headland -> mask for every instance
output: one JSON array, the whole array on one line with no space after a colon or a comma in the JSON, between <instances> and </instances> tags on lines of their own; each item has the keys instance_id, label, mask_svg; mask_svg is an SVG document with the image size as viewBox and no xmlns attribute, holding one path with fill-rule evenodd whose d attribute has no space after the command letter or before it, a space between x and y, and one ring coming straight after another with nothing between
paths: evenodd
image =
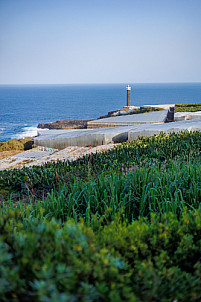
<instances>
[{"instance_id":1,"label":"headland","mask_svg":"<svg viewBox=\"0 0 201 302\"><path fill-rule=\"evenodd\" d=\"M31 149L31 138L23 140L12 140L2 144L1 148L4 148L0 162L0 170L24 167L30 167L34 165L42 165L48 162L56 162L59 160L66 160L73 161L88 154L100 152L112 149L117 144L128 141L135 140L140 136L147 137L158 135L162 132L165 133L187 131L201 131L201 111L195 111L201 109L201 104L194 104L180 105L169 104L165 105L159 105L147 106L136 108L124 108L121 110L109 112L107 115L100 117L95 120L58 121L55 123L43 124L39 124L38 135L32 139L33 149ZM49 129L42 129L47 125Z\"/></svg>"}]
</instances>

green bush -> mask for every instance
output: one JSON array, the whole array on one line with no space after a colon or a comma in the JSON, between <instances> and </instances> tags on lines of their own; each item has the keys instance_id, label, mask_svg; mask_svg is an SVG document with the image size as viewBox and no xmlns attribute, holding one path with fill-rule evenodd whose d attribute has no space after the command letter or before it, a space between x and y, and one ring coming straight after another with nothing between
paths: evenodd
<instances>
[{"instance_id":1,"label":"green bush","mask_svg":"<svg viewBox=\"0 0 201 302\"><path fill-rule=\"evenodd\" d=\"M7 151L25 150L31 149L32 147L31 137L27 137L29 138L19 139L13 139L6 142L0 142L0 152Z\"/></svg>"},{"instance_id":2,"label":"green bush","mask_svg":"<svg viewBox=\"0 0 201 302\"><path fill-rule=\"evenodd\" d=\"M146 113L160 111L164 110L163 108L159 108L151 107L152 106L148 107L142 107L144 106L140 107L140 109L135 109L131 111L128 112L127 115L131 115L136 114ZM118 113L118 117L119 116L123 114L119 112L122 110L120 110L115 113ZM126 112L125 110L124 112Z\"/></svg>"},{"instance_id":3,"label":"green bush","mask_svg":"<svg viewBox=\"0 0 201 302\"><path fill-rule=\"evenodd\" d=\"M40 223L36 218L26 222L22 220L22 213L17 210L9 211L0 218L0 296L2 301L92 301L200 301L201 297L200 288L200 282L201 214L200 210L190 213L184 212L181 219L177 220L176 216L172 214L157 216L152 216L151 223L145 220L140 219L129 225L125 222L121 223L120 215L116 217L112 224L102 226L102 219L98 220L94 217L94 228L87 227L82 223L76 224L72 221L67 222L62 226L56 221Z\"/></svg>"},{"instance_id":4,"label":"green bush","mask_svg":"<svg viewBox=\"0 0 201 302\"><path fill-rule=\"evenodd\" d=\"M175 107L175 112L192 112L201 111L201 103L195 103L193 104L176 104Z\"/></svg>"}]
</instances>

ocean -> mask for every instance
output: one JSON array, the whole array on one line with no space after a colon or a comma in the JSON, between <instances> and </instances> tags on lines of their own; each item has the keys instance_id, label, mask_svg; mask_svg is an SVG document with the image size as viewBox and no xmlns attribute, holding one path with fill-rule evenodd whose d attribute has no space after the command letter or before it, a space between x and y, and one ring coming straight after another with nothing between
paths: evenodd
<instances>
[{"instance_id":1,"label":"ocean","mask_svg":"<svg viewBox=\"0 0 201 302\"><path fill-rule=\"evenodd\" d=\"M41 122L54 122L58 120L93 119L106 114L110 111L123 108L126 104L126 88L127 84L131 85L131 105L141 106L147 104L201 103L201 83L159 84L136 84L128 83L126 84L95 84L91 85L87 84L79 85L0 85L0 142L6 141L13 138L21 138L29 136L33 136L37 134L37 125Z\"/></svg>"}]
</instances>

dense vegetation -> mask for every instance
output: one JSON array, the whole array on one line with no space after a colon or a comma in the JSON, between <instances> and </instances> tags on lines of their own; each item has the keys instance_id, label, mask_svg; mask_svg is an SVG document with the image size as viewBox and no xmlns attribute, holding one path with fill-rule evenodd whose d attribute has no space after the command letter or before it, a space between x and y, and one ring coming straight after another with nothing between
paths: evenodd
<instances>
[{"instance_id":1,"label":"dense vegetation","mask_svg":"<svg viewBox=\"0 0 201 302\"><path fill-rule=\"evenodd\" d=\"M201 103L196 103L194 104L176 104L175 107L175 112L192 112L201 111Z\"/></svg>"},{"instance_id":2,"label":"dense vegetation","mask_svg":"<svg viewBox=\"0 0 201 302\"><path fill-rule=\"evenodd\" d=\"M6 142L0 142L0 152L6 151L21 150L27 150L32 148L31 137L26 137L28 138L20 139L13 139Z\"/></svg>"},{"instance_id":3,"label":"dense vegetation","mask_svg":"<svg viewBox=\"0 0 201 302\"><path fill-rule=\"evenodd\" d=\"M157 108L153 107L149 106L151 107L140 107L140 109L135 109L131 111L129 109L125 109L123 110L124 112L128 111L128 113L126 114L130 115L134 114L147 113L152 112L165 110L162 108ZM122 115L120 111L122 111L120 110L115 113L118 113L118 115Z\"/></svg>"},{"instance_id":4,"label":"dense vegetation","mask_svg":"<svg viewBox=\"0 0 201 302\"><path fill-rule=\"evenodd\" d=\"M201 271L200 259L201 239L201 212L200 208L201 192L201 132L184 132L176 134L164 134L148 138L142 137L135 141L121 144L113 150L99 154L89 155L74 162L49 163L42 167L26 168L0 172L0 192L2 201L0 213L0 301L7 301L200 301Z\"/></svg>"}]
</instances>

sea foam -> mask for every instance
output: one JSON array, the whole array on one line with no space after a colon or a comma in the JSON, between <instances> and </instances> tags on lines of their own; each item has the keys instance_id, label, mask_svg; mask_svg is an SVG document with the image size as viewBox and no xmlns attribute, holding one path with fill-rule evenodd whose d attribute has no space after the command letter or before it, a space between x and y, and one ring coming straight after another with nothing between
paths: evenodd
<instances>
[{"instance_id":1,"label":"sea foam","mask_svg":"<svg viewBox=\"0 0 201 302\"><path fill-rule=\"evenodd\" d=\"M15 138L19 139L27 137L30 137L37 136L37 132L38 128L36 127L24 127L23 129L22 127L22 132L18 133L12 136L14 137L11 138Z\"/></svg>"}]
</instances>

